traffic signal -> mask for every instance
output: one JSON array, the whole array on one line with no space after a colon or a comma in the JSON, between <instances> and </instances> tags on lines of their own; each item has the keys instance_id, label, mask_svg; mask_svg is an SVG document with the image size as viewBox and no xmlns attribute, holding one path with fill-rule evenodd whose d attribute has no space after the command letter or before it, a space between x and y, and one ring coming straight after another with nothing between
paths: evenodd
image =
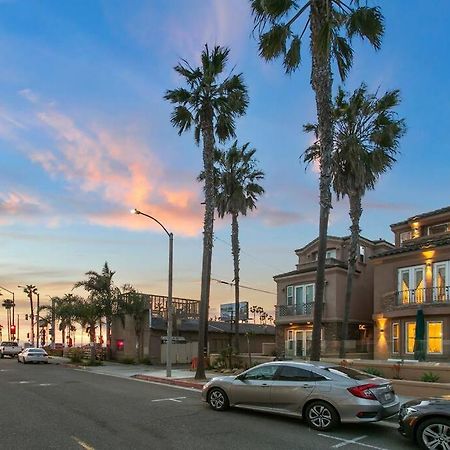
<instances>
[{"instance_id":1,"label":"traffic signal","mask_svg":"<svg viewBox=\"0 0 450 450\"><path fill-rule=\"evenodd\" d=\"M11 335L15 335L16 333L16 325L11 325L10 328L10 333Z\"/></svg>"}]
</instances>

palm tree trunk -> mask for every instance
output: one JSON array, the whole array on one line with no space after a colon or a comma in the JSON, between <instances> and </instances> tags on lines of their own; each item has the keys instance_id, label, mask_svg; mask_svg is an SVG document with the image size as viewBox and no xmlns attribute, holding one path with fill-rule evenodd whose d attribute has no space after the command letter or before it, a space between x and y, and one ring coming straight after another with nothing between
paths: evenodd
<instances>
[{"instance_id":1,"label":"palm tree trunk","mask_svg":"<svg viewBox=\"0 0 450 450\"><path fill-rule=\"evenodd\" d=\"M198 358L198 362L195 379L205 379L205 355L207 354L208 340L208 325L209 303L212 255L213 239L214 211L214 147L215 145L211 111L207 116L208 119L202 125L203 151L203 160L205 176L205 210L204 219L203 242L202 274L201 287L199 329Z\"/></svg>"},{"instance_id":2,"label":"palm tree trunk","mask_svg":"<svg viewBox=\"0 0 450 450\"><path fill-rule=\"evenodd\" d=\"M239 352L239 331L240 309L240 294L239 290L240 286L239 267L240 252L239 239L239 231L238 214L233 212L232 217L232 233L231 237L232 245L232 251L234 267L234 276L235 298L234 340L234 350L237 355Z\"/></svg>"},{"instance_id":3,"label":"palm tree trunk","mask_svg":"<svg viewBox=\"0 0 450 450\"><path fill-rule=\"evenodd\" d=\"M361 200L361 196L356 193L350 193L349 196L350 208L349 213L352 224L350 228L351 230L351 239L349 251L348 266L346 285L346 292L342 325L340 345L339 356L344 359L346 353L345 349L345 345L348 338L348 326L352 295L352 288L357 256L357 252L360 229L359 226L360 218L362 213Z\"/></svg>"},{"instance_id":4,"label":"palm tree trunk","mask_svg":"<svg viewBox=\"0 0 450 450\"><path fill-rule=\"evenodd\" d=\"M311 34L311 47L312 59L311 84L315 93L318 122L318 129L321 143L320 154L320 205L319 238L315 294L314 317L310 360L319 362L321 354L321 336L323 309L325 281L325 259L327 247L328 220L331 207L331 159L333 144L332 88L332 76L330 60L330 41L327 41L325 49L321 42L328 14L332 9L331 0L311 0L310 26Z\"/></svg>"}]
</instances>

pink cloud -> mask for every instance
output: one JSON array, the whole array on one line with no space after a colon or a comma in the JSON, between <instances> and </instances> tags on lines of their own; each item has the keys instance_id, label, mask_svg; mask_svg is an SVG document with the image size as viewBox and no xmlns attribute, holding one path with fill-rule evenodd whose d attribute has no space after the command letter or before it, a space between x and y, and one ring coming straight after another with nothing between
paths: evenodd
<instances>
[{"instance_id":1,"label":"pink cloud","mask_svg":"<svg viewBox=\"0 0 450 450\"><path fill-rule=\"evenodd\" d=\"M63 177L68 183L71 190L79 190L83 194L94 193L100 196L108 206L106 213L101 206L98 212L88 214L88 221L99 225L121 227L129 229L139 229L153 227L152 223L129 214L129 209L135 207L155 216L169 228L175 232L187 235L195 235L201 230L202 214L200 203L200 187L192 177L192 183L179 186L179 182L163 165L150 148L136 137L111 131L98 126L82 127L68 116L52 108L48 108L36 114L39 122L44 127L57 144L53 150L33 151L30 158L54 177Z\"/></svg>"}]
</instances>

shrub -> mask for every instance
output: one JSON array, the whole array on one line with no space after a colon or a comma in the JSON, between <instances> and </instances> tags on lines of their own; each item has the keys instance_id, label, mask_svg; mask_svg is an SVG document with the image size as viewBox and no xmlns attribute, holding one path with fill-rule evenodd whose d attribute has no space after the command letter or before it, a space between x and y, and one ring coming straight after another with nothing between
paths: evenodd
<instances>
[{"instance_id":1,"label":"shrub","mask_svg":"<svg viewBox=\"0 0 450 450\"><path fill-rule=\"evenodd\" d=\"M78 348L72 348L69 353L69 355L68 355L72 363L81 363L83 357L83 353L82 349Z\"/></svg>"},{"instance_id":2,"label":"shrub","mask_svg":"<svg viewBox=\"0 0 450 450\"><path fill-rule=\"evenodd\" d=\"M378 377L383 377L384 375L379 369L371 367L364 369L364 373L365 372L371 375Z\"/></svg>"},{"instance_id":3,"label":"shrub","mask_svg":"<svg viewBox=\"0 0 450 450\"><path fill-rule=\"evenodd\" d=\"M125 357L119 360L119 362L123 364L135 364L135 362L134 358L129 357Z\"/></svg>"},{"instance_id":4,"label":"shrub","mask_svg":"<svg viewBox=\"0 0 450 450\"><path fill-rule=\"evenodd\" d=\"M421 381L426 382L436 382L439 380L439 376L430 372L426 372L422 375L421 380Z\"/></svg>"}]
</instances>

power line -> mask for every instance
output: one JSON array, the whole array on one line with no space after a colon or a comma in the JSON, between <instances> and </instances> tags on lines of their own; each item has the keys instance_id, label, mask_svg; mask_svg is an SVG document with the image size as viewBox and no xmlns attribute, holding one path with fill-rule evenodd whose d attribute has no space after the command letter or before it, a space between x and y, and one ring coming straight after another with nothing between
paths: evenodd
<instances>
[{"instance_id":1,"label":"power line","mask_svg":"<svg viewBox=\"0 0 450 450\"><path fill-rule=\"evenodd\" d=\"M245 289L260 292L272 295L277 295L277 294L273 292L260 289L247 286L240 284L239 283L239 287ZM211 278L211 280L215 281L221 284L225 284L231 286L235 286L235 283L222 280L214 278Z\"/></svg>"}]
</instances>

